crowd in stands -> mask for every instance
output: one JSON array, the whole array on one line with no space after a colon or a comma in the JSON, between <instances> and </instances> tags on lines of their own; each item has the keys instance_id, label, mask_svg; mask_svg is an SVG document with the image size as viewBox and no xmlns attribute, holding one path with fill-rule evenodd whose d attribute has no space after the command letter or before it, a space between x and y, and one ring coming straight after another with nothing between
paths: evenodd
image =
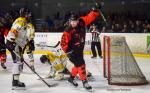
<instances>
[{"instance_id":1,"label":"crowd in stands","mask_svg":"<svg viewBox=\"0 0 150 93\"><path fill-rule=\"evenodd\" d=\"M102 32L108 32L123 33L149 33L150 31L150 18L149 20L150 16L148 19L148 16L144 15L145 14L141 15L136 13L131 12L133 13L129 12L124 12L126 13L115 13L107 14L107 19L108 21L107 26L102 26L101 29L102 27Z\"/></svg>"},{"instance_id":2,"label":"crowd in stands","mask_svg":"<svg viewBox=\"0 0 150 93\"><path fill-rule=\"evenodd\" d=\"M145 15L141 15L134 13L136 14L129 12L121 13L118 12L114 13L108 13L105 15L107 19L107 23L106 25L100 16L95 23L97 24L101 32L116 33L149 33L150 31L150 19ZM44 19L46 23L44 24L43 25L44 30L41 31L45 32L62 32L64 27L64 25L68 18L68 13L65 14L65 16L61 16L59 12L57 12L52 19L47 16L46 17L45 19ZM44 29L47 28L46 30Z\"/></svg>"},{"instance_id":3,"label":"crowd in stands","mask_svg":"<svg viewBox=\"0 0 150 93\"><path fill-rule=\"evenodd\" d=\"M150 33L150 17L147 16L143 14L143 15L131 12L125 12L123 13L117 12L113 13L106 13L105 15L107 20L107 24L105 24L101 17L98 17L97 21L95 22L98 26L101 32L116 33ZM51 19L49 16L45 16L44 18L39 19L35 19L34 23L36 28L36 31L39 32L62 32L64 28L65 23L66 23L69 16L69 14L67 11L65 15L61 15L58 11L56 14L55 13ZM3 26L5 26L10 29L11 26L14 20L19 16L19 12L14 10L8 12L4 12L0 11L0 27Z\"/></svg>"},{"instance_id":4,"label":"crowd in stands","mask_svg":"<svg viewBox=\"0 0 150 93\"><path fill-rule=\"evenodd\" d=\"M4 28L2 27L9 29L11 28L11 26L17 15L18 14L13 14L17 12L11 11L8 12L0 11L0 28Z\"/></svg>"}]
</instances>

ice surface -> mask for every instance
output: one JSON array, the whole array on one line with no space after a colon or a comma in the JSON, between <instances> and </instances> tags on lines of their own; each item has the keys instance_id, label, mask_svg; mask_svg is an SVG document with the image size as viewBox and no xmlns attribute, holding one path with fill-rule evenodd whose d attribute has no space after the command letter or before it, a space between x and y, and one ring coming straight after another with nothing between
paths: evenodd
<instances>
[{"instance_id":1,"label":"ice surface","mask_svg":"<svg viewBox=\"0 0 150 93\"><path fill-rule=\"evenodd\" d=\"M12 91L11 89L12 75L11 77L12 61L10 55L8 55L7 62L7 66L8 70L2 70L1 66L0 69L0 93L89 93L83 88L82 83L82 82L78 80L79 86L78 88L75 88L67 83L67 80L57 81L52 80L54 79L46 79L46 81L50 84L58 84L58 86L49 88L41 81L40 81L36 75L32 73L28 67L24 66L24 68L23 72L20 77L20 80L24 82L26 85L26 90L18 90ZM85 60L87 65L87 69L92 73L95 79L95 81L90 81L89 84L92 85L94 91L92 92L95 93L150 93L150 83L149 85L137 86L122 86L108 85L107 81L103 76L103 68L102 59L96 58L98 59L93 59L89 58L92 56L88 55L85 55ZM149 82L150 80L150 58L136 58L137 61L142 71L146 77ZM35 68L38 73L43 77L47 75L49 69L48 68L48 64L41 64L39 60L40 55L35 55ZM28 61L27 58L26 61Z\"/></svg>"}]
</instances>

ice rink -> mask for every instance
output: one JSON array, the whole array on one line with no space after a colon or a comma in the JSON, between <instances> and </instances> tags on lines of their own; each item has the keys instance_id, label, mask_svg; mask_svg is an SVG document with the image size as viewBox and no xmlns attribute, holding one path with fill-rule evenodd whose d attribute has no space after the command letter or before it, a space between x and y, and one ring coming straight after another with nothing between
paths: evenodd
<instances>
[{"instance_id":1,"label":"ice rink","mask_svg":"<svg viewBox=\"0 0 150 93\"><path fill-rule=\"evenodd\" d=\"M46 79L46 81L50 84L58 84L57 86L49 88L41 81L40 81L36 75L32 73L28 67L24 66L24 68L23 72L20 77L21 81L23 81L26 85L26 90L11 90L12 78L11 74L12 64L12 60L10 56L11 55L8 55L7 64L7 70L3 70L0 66L0 93L89 93L83 87L81 81L77 81L79 85L76 89L75 87L69 85L67 82L67 80L57 81L56 81L52 79ZM91 56L89 55L85 55L85 58L84 56L87 65L87 69L92 73L95 79L94 81L90 81L89 84L92 85L93 89L93 93L150 93L150 84L141 86L124 86L108 85L107 81L103 76L103 66L102 59L96 58L98 59L91 59ZM146 77L149 82L150 82L150 58L135 57L142 71ZM41 64L39 60L40 55L35 55L35 70L43 77L45 77L48 73L48 64ZM27 58L26 61L28 61Z\"/></svg>"}]
</instances>

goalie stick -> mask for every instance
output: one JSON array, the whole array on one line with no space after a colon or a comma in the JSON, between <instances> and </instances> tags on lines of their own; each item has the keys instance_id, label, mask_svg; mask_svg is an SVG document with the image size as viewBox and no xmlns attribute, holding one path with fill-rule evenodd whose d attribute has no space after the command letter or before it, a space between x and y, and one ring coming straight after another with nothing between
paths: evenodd
<instances>
[{"instance_id":1,"label":"goalie stick","mask_svg":"<svg viewBox=\"0 0 150 93\"><path fill-rule=\"evenodd\" d=\"M54 46L43 45L39 44L36 44L34 45L46 47L55 48L60 44L60 41L58 41L58 43Z\"/></svg>"}]
</instances>

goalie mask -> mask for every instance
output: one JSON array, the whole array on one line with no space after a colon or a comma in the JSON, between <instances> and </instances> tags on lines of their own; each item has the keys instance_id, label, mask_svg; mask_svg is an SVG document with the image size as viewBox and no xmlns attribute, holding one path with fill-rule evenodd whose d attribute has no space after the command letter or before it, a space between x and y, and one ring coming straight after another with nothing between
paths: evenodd
<instances>
[{"instance_id":1,"label":"goalie mask","mask_svg":"<svg viewBox=\"0 0 150 93\"><path fill-rule=\"evenodd\" d=\"M42 55L40 58L41 63L45 64L43 63L48 62L49 62L49 58L48 60L47 55Z\"/></svg>"}]
</instances>

